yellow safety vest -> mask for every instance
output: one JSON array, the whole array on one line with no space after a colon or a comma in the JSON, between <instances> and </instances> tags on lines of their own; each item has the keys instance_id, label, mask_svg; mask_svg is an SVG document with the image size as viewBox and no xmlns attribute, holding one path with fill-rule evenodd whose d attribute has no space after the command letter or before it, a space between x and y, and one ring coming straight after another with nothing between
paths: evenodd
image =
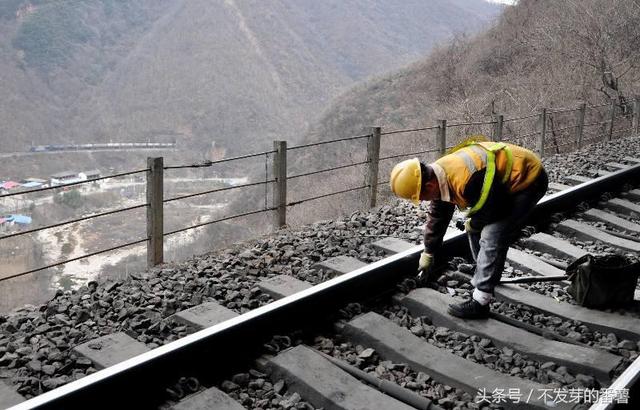
<instances>
[{"instance_id":1,"label":"yellow safety vest","mask_svg":"<svg viewBox=\"0 0 640 410\"><path fill-rule=\"evenodd\" d=\"M451 199L461 209L470 208L467 214L469 216L481 209L486 201L496 174L501 178L501 182L512 192L517 192L529 186L539 174L542 168L541 160L532 152L526 149L509 143L480 142L478 143L471 143L436 161L445 171ZM474 173L486 168L486 170L479 200L473 205L469 204L463 196L464 191L469 180Z\"/></svg>"}]
</instances>

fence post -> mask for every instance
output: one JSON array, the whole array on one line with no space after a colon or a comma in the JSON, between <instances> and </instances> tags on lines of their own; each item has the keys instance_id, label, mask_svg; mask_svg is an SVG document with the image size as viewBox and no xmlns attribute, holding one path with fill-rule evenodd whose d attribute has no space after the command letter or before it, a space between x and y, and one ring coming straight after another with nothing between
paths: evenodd
<instances>
[{"instance_id":1,"label":"fence post","mask_svg":"<svg viewBox=\"0 0 640 410\"><path fill-rule=\"evenodd\" d=\"M498 142L502 140L503 127L504 117L503 115L494 115L494 119L495 123L494 122L493 137L493 141L497 141Z\"/></svg>"},{"instance_id":2,"label":"fence post","mask_svg":"<svg viewBox=\"0 0 640 410\"><path fill-rule=\"evenodd\" d=\"M541 159L544 155L544 145L546 137L546 125L547 109L542 107L539 120L540 132L539 138L537 144L537 152Z\"/></svg>"},{"instance_id":3,"label":"fence post","mask_svg":"<svg viewBox=\"0 0 640 410\"><path fill-rule=\"evenodd\" d=\"M277 208L274 220L274 222L276 229L280 228L286 225L287 186L287 141L274 141L274 149L276 152L274 156L273 168L275 181L273 197L274 201L274 207Z\"/></svg>"},{"instance_id":4,"label":"fence post","mask_svg":"<svg viewBox=\"0 0 640 410\"><path fill-rule=\"evenodd\" d=\"M438 120L438 138L439 152L441 156L445 155L446 151L446 123L447 123L446 119L442 119L444 120Z\"/></svg>"},{"instance_id":5,"label":"fence post","mask_svg":"<svg viewBox=\"0 0 640 410\"><path fill-rule=\"evenodd\" d=\"M381 127L372 127L370 136L368 142L368 149L369 173L368 178L370 205L371 209L376 206L377 198L378 174L380 149L381 131Z\"/></svg>"},{"instance_id":6,"label":"fence post","mask_svg":"<svg viewBox=\"0 0 640 410\"><path fill-rule=\"evenodd\" d=\"M576 113L576 133L577 149L581 149L582 145L584 124L586 108L586 103L583 102L579 104L578 109Z\"/></svg>"},{"instance_id":7,"label":"fence post","mask_svg":"<svg viewBox=\"0 0 640 410\"><path fill-rule=\"evenodd\" d=\"M611 141L612 139L613 130L614 126L615 112L616 107L615 103L615 99L611 99L609 122L609 127L607 135L607 141Z\"/></svg>"},{"instance_id":8,"label":"fence post","mask_svg":"<svg viewBox=\"0 0 640 410\"><path fill-rule=\"evenodd\" d=\"M147 210L147 235L148 239L147 246L147 266L150 268L159 264L163 263L163 157L148 157L147 162L148 171L147 172L147 201L148 205Z\"/></svg>"},{"instance_id":9,"label":"fence post","mask_svg":"<svg viewBox=\"0 0 640 410\"><path fill-rule=\"evenodd\" d=\"M634 100L633 107L633 111L632 128L634 135L637 135L640 131L640 96L636 96Z\"/></svg>"}]
</instances>

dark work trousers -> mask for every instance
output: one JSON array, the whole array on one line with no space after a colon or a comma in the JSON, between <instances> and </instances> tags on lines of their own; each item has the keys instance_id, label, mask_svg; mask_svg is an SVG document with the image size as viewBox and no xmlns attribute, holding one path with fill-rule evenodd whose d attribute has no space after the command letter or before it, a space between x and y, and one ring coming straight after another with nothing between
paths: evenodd
<instances>
[{"instance_id":1,"label":"dark work trousers","mask_svg":"<svg viewBox=\"0 0 640 410\"><path fill-rule=\"evenodd\" d=\"M476 270L471 282L474 287L484 292L492 293L501 278L509 246L517 239L521 229L537 203L546 193L548 185L548 177L543 168L541 173L531 185L525 189L512 195L511 211L503 218L493 223L484 226L480 232L468 233L471 252L476 264Z\"/></svg>"}]
</instances>

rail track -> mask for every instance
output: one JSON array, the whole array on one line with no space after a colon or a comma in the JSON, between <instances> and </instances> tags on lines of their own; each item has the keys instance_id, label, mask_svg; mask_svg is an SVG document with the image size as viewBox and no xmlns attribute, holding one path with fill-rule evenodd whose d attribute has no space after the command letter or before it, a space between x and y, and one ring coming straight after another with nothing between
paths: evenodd
<instances>
[{"instance_id":1,"label":"rail track","mask_svg":"<svg viewBox=\"0 0 640 410\"><path fill-rule=\"evenodd\" d=\"M211 301L175 314L172 320L194 333L152 350L124 333L110 334L73 348L76 355L100 371L16 405L14 409L107 408L140 408L215 409L270 408L376 409L517 407L536 408L609 408L640 403L640 309L637 304L625 310L599 311L578 307L567 298L561 284L499 286L490 320L464 321L446 315L446 305L470 289L466 238L462 232L447 236L443 251L448 262L436 286L416 289L410 277L414 272L422 247L388 238L373 244L391 255L370 265L346 256L320 262L317 269L336 272L336 277L314 286L287 276L275 276L259 284L257 291L271 295L273 302L239 315ZM593 248L636 254L640 248L640 190L640 160L628 157L626 163L610 163L598 178L568 177L566 185L552 184L554 192L539 202L529 224L539 230L509 250L507 275L557 275L564 264Z\"/></svg>"}]
</instances>

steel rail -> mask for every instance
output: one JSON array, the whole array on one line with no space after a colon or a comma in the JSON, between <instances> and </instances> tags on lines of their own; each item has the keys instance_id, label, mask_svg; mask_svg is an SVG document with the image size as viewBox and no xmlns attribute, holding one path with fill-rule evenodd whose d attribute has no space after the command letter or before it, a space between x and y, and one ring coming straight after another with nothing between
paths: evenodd
<instances>
[{"instance_id":1,"label":"steel rail","mask_svg":"<svg viewBox=\"0 0 640 410\"><path fill-rule=\"evenodd\" d=\"M396 285L403 276L401 272L414 273L423 245L417 245L409 249L243 314L92 374L14 406L11 410L42 409L84 409L89 405L93 408L112 408L125 405L129 408L147 408L163 404L162 390L182 376L211 378L212 374L223 375L236 368L241 357L250 362L269 336L301 328L325 320L329 312L336 311L348 302L367 300L394 291ZM576 203L597 198L602 192L616 190L629 181L640 179L640 164L607 175L545 197L537 205L529 221L534 222L547 218L550 214L574 208ZM465 233L458 232L443 242L443 258L469 253ZM636 383L640 369L638 363L634 363L630 375L624 379Z\"/></svg>"}]
</instances>

